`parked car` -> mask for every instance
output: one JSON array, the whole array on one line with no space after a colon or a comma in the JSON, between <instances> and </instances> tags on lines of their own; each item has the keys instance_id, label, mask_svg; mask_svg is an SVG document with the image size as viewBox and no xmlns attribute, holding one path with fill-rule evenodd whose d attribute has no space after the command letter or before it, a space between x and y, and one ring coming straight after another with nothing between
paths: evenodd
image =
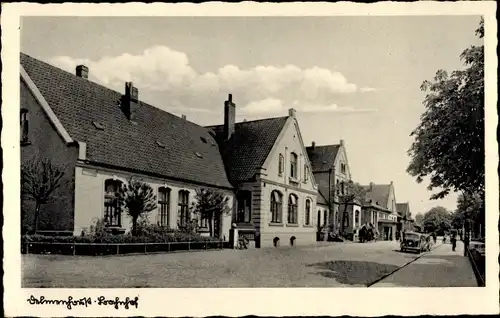
<instances>
[{"instance_id":1,"label":"parked car","mask_svg":"<svg viewBox=\"0 0 500 318\"><path fill-rule=\"evenodd\" d=\"M403 240L400 244L401 252L411 251L415 252L420 253L424 251L430 250L430 236L414 232L406 232Z\"/></svg>"}]
</instances>

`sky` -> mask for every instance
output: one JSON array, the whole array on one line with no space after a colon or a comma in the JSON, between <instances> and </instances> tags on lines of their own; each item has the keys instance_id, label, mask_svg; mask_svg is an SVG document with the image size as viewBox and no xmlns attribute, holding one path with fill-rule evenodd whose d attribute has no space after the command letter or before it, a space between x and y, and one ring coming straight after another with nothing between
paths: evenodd
<instances>
[{"instance_id":1,"label":"sky","mask_svg":"<svg viewBox=\"0 0 500 318\"><path fill-rule=\"evenodd\" d=\"M457 196L453 194L442 200L428 200L432 193L427 190L427 182L419 184L406 171L410 159L407 154L413 140L409 133L418 125L424 109L422 102L426 95L419 88L424 80L432 79L439 68L449 72L464 67L458 56L468 46L480 43L474 34L479 22L479 16L438 16L246 17L24 17L21 21L21 51L73 73L76 65L83 64L89 67L89 79L123 93L125 81L132 81L139 90L139 99L201 125L223 124L223 103L230 92L237 107L237 121L288 115L288 108L296 108L301 134L307 147L313 141L318 145L336 144L344 139L353 180L362 184L374 183L383 184L394 183L397 202L409 202L412 214L424 213L434 206L443 206L450 210L455 210Z\"/></svg>"}]
</instances>

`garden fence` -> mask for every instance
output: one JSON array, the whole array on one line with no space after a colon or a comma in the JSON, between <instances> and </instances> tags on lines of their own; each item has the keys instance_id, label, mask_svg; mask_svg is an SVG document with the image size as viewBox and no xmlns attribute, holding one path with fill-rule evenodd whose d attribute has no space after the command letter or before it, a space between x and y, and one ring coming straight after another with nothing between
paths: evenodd
<instances>
[{"instance_id":1,"label":"garden fence","mask_svg":"<svg viewBox=\"0 0 500 318\"><path fill-rule=\"evenodd\" d=\"M476 248L470 249L467 248L467 255L470 261L473 268L474 273L478 282L478 285L484 287L485 285L485 255L483 251L482 253L482 250Z\"/></svg>"},{"instance_id":2,"label":"garden fence","mask_svg":"<svg viewBox=\"0 0 500 318\"><path fill-rule=\"evenodd\" d=\"M223 241L204 241L200 242L176 242L154 243L84 243L70 242L64 243L50 242L21 242L21 254L52 254L75 255L113 255L137 253L147 254L152 253L183 251L202 250L217 249L229 248L229 242Z\"/></svg>"}]
</instances>

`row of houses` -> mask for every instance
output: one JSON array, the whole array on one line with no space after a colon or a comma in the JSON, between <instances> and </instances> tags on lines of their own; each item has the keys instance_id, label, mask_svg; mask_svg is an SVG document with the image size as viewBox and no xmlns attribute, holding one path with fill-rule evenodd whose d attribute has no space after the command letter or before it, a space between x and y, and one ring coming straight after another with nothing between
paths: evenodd
<instances>
[{"instance_id":1,"label":"row of houses","mask_svg":"<svg viewBox=\"0 0 500 318\"><path fill-rule=\"evenodd\" d=\"M96 220L103 219L107 227L119 233L130 230L131 221L123 211L115 195L122 183L132 176L150 184L157 195L158 207L149 216L150 221L173 229L183 227L195 217L189 210L197 189L208 188L223 192L229 199L232 212L215 221L215 234L227 238L234 223L257 247L272 246L276 241L287 242L293 238L296 244L308 244L317 240L317 233L328 228L340 229L340 214L335 191L342 191L343 184L351 179L345 143L341 140L339 144L322 146L305 146L294 109L290 109L287 116L251 121L235 122L237 107L230 95L223 105L224 121L221 125L204 127L159 109L140 100L138 89L130 82L124 83L124 92L120 93L88 80L89 69L83 65L77 66L74 75L25 54L20 54L21 124L21 161L25 162L36 156L50 159L54 164L64 167L63 186L56 191L57 200L44 205L40 218L40 230L70 232L77 235L88 230ZM350 207L345 230L355 236L361 225L370 223L375 226L384 239L396 239L396 235L410 219L409 205L396 203L393 182L386 185L368 184L366 198ZM25 212L34 210L33 202L22 200L22 208ZM208 232L206 220L198 219L199 232Z\"/></svg>"}]
</instances>

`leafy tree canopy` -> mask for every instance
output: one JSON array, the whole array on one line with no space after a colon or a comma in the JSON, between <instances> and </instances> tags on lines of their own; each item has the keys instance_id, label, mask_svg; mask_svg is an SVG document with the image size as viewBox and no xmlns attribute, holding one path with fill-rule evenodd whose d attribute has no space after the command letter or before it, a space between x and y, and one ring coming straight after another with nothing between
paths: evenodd
<instances>
[{"instance_id":1,"label":"leafy tree canopy","mask_svg":"<svg viewBox=\"0 0 500 318\"><path fill-rule=\"evenodd\" d=\"M123 184L120 195L122 196L122 200L128 214L132 219L132 226L133 224L132 233L135 235L137 231L137 221L139 217L145 215L156 208L156 196L151 186L148 184L130 177L127 184Z\"/></svg>"},{"instance_id":2,"label":"leafy tree canopy","mask_svg":"<svg viewBox=\"0 0 500 318\"><path fill-rule=\"evenodd\" d=\"M192 212L198 215L203 219L207 219L209 228L210 236L216 236L220 233L214 233L214 228L213 223L215 218L218 218L223 215L228 215L232 209L229 206L229 198L222 192L210 189L200 189L196 191L196 196L191 208Z\"/></svg>"},{"instance_id":3,"label":"leafy tree canopy","mask_svg":"<svg viewBox=\"0 0 500 318\"><path fill-rule=\"evenodd\" d=\"M422 224L426 231L438 231L443 232L441 231L447 230L451 228L451 216L450 212L443 207L439 206L438 207L434 207L427 212L423 217Z\"/></svg>"},{"instance_id":4,"label":"leafy tree canopy","mask_svg":"<svg viewBox=\"0 0 500 318\"><path fill-rule=\"evenodd\" d=\"M457 207L456 211L452 214L452 225L456 228L461 228L464 224L464 222L467 218L476 223L480 223L484 224L484 203L481 194L477 193L466 193L459 196L457 202Z\"/></svg>"},{"instance_id":5,"label":"leafy tree canopy","mask_svg":"<svg viewBox=\"0 0 500 318\"><path fill-rule=\"evenodd\" d=\"M465 65L465 69L453 71L450 76L445 70L438 70L432 81L424 81L420 89L427 93L424 101L425 111L421 117L421 123L411 134L415 139L408 152L411 158L410 164L407 169L408 173L416 178L417 182L421 182L426 178L430 179L428 190L441 189L441 191L431 196L431 200L445 197L451 191L484 192L484 45L479 46L472 46L464 50L460 56ZM484 22L482 18L479 27L476 31L476 35L481 39L484 35Z\"/></svg>"}]
</instances>

